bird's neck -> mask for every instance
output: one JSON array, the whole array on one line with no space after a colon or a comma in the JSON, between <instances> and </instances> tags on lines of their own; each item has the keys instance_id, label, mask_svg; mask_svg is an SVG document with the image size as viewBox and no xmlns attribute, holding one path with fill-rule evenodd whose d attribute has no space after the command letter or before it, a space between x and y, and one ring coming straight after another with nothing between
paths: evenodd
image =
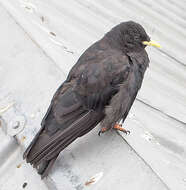
<instances>
[{"instance_id":1,"label":"bird's neck","mask_svg":"<svg viewBox=\"0 0 186 190\"><path fill-rule=\"evenodd\" d=\"M113 32L111 31L109 32L105 35L103 39L107 41L107 42L111 48L120 50L126 52L125 48L122 46L123 42L122 37L121 39L121 35L119 31L117 31L117 34L113 34Z\"/></svg>"}]
</instances>

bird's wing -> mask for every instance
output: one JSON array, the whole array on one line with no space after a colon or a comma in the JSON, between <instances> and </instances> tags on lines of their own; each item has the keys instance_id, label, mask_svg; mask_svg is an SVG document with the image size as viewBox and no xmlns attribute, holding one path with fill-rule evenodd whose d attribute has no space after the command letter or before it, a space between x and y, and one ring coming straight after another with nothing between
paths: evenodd
<instances>
[{"instance_id":1,"label":"bird's wing","mask_svg":"<svg viewBox=\"0 0 186 190\"><path fill-rule=\"evenodd\" d=\"M87 111L92 110L98 112L103 112L104 107L108 104L113 95L115 95L118 91L120 83L121 84L127 79L130 71L130 66L128 57L124 55L114 52L110 52L108 56L99 60L94 55L91 61L87 61L80 65L76 64L77 66L72 69L64 84L58 89L52 101L49 112L53 114L55 121L57 122L60 129L63 129L70 125L77 119L86 113ZM46 121L51 119L50 113L42 123L46 123ZM50 126L47 130L53 130Z\"/></svg>"},{"instance_id":2,"label":"bird's wing","mask_svg":"<svg viewBox=\"0 0 186 190\"><path fill-rule=\"evenodd\" d=\"M84 109L81 103L74 92L72 87L68 86L68 88L63 84L58 90L55 95L53 99L50 107L44 121L42 123L42 127L34 139L31 144L27 149L24 154L24 158L35 167L41 164L42 162L51 160L55 158L60 152L77 138L88 132L96 126L100 122L103 117L103 114L89 110Z\"/></svg>"},{"instance_id":3,"label":"bird's wing","mask_svg":"<svg viewBox=\"0 0 186 190\"><path fill-rule=\"evenodd\" d=\"M123 122L127 116L130 109L134 101L141 86L143 79L145 71L149 64L149 59L147 54L145 50L142 51L128 54L130 60L131 66L130 72L126 80L123 81L119 88L118 93L113 96L110 102L109 106L106 107L105 111L105 115L104 119L101 123L102 127L106 127L110 126L111 129L114 126L116 122L119 122L122 118Z\"/></svg>"},{"instance_id":4,"label":"bird's wing","mask_svg":"<svg viewBox=\"0 0 186 190\"><path fill-rule=\"evenodd\" d=\"M119 52L113 50L108 53L107 57L103 54L100 60L97 60L97 57L92 57L87 66L83 64L77 67L79 68L74 67L71 72L70 75L71 78L76 77L78 73L77 82L75 88L75 90L82 99L83 105L86 109L91 109L96 110L103 109L107 105L114 94L116 94L119 88L119 84L123 83L123 81L127 80L130 70L129 57Z\"/></svg>"}]
</instances>

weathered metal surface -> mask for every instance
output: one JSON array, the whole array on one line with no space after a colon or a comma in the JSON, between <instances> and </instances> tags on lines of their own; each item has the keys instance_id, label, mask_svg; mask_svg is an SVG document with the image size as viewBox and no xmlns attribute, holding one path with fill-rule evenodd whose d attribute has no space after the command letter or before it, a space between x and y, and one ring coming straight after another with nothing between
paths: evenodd
<instances>
[{"instance_id":1,"label":"weathered metal surface","mask_svg":"<svg viewBox=\"0 0 186 190\"><path fill-rule=\"evenodd\" d=\"M27 183L28 176L17 173L15 177L11 178L12 172L19 170L15 166L20 161L23 165L22 170L23 174L29 172L32 176L26 188L36 188L41 183L41 190L46 188L32 168L21 161L22 151L19 147L25 148L39 129L41 120L57 87L64 80L67 73L83 51L92 43L98 39L113 26L122 21L133 19L141 23L153 39L161 43L163 49L148 49L151 62L145 77L144 83L136 101L124 126L132 131L130 136L120 135L111 132L101 137L97 137L98 128L69 146L60 156L50 176L45 181L49 189L99 189L106 190L115 188L120 189L176 189L181 190L186 188L186 145L185 141L186 135L186 97L185 92L186 82L185 52L186 46L184 42L185 38L186 14L185 10L186 1L159 0L153 1L138 0L133 1L125 0L82 1L78 0L61 1L19 0L20 1L1 0L0 17L1 26L0 37L1 62L0 69L0 113L6 125L5 129L9 135L15 135L20 146L16 145L11 137L3 135L4 145L0 147L0 152L6 151L8 164L0 159L0 173L2 177L7 170L5 177L0 179L0 185L5 184L2 189L10 189L11 185L16 183L16 179L20 178L15 189L20 189L20 184ZM97 183L88 186L84 184L96 174L101 177ZM13 149L19 157L13 161L14 156ZM36 186L29 186L30 183Z\"/></svg>"}]
</instances>

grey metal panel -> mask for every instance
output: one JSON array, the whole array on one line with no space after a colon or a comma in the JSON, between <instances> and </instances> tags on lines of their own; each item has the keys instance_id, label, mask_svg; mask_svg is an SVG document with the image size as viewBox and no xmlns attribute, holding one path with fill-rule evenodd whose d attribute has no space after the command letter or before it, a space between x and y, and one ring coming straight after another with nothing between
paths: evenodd
<instances>
[{"instance_id":1,"label":"grey metal panel","mask_svg":"<svg viewBox=\"0 0 186 190\"><path fill-rule=\"evenodd\" d=\"M53 171L49 178L45 181L50 189L83 189L87 179L98 173L103 172L102 179L88 189L124 189L186 189L186 169L185 157L186 145L184 141L186 135L185 130L186 116L186 100L185 89L186 85L185 52L186 46L184 42L185 38L186 13L185 9L186 1L172 1L168 0L162 1L158 0L154 1L135 0L135 1L124 0L110 1L112 0L90 1L71 0L64 2L55 0L35 1L20 0L20 1L1 0L2 5L0 15L2 28L0 32L1 44L0 43L1 54L0 79L1 83L0 108L7 108L7 105L13 105L1 115L7 124L7 128L11 128L16 119L25 118L25 126L18 131L8 130L10 134L15 133L18 141L24 149L39 128L41 119L57 86L64 80L66 74L84 50L92 43L98 39L113 26L119 22L132 19L141 23L153 39L161 43L163 49L148 49L151 62L150 67L146 74L144 83L136 101L124 126L131 130L131 136L126 136L122 134L122 138L114 133L109 133L100 138L97 136L98 128L86 136L75 142L61 154ZM23 171L34 173L32 169L23 162ZM39 181L36 174L29 183ZM7 182L3 189L11 188ZM3 166L15 168L13 161L9 166ZM11 175L12 170L8 170L7 176ZM5 9L9 11L10 16L6 13ZM22 154L19 149L17 155ZM20 156L16 161L20 163ZM9 179L11 185L12 179ZM19 185L15 188L19 189Z\"/></svg>"},{"instance_id":2,"label":"grey metal panel","mask_svg":"<svg viewBox=\"0 0 186 190\"><path fill-rule=\"evenodd\" d=\"M179 81L185 81L185 67L181 62L184 54L185 47L179 47L180 44L185 46L184 42L184 37L175 30L172 29L171 37L167 40L163 38L163 35L167 36L169 33L166 24L168 23L158 21L158 26L155 21L149 16L142 16L143 14L147 14L147 10L150 11L150 9L144 5L144 11L138 8L135 12L130 11L139 5L143 6L136 0L136 6L131 7L131 0L128 4L124 1L111 2L109 1L98 1L100 2L93 1L89 2L85 1L81 2L77 1L70 1L61 3L57 1L38 1L34 5L33 12L31 13L21 7L16 1L11 4L6 3L11 11L15 18L21 22L24 28L37 42L65 73L69 70L86 47L98 39L115 24L124 20L133 19L138 21L144 25L152 37L152 39L159 40L163 46L160 52L154 49L147 50L155 55L150 57L152 61L150 67L154 71L149 73L149 76L156 74L156 81L151 80L149 81L154 85L149 86L143 85L143 88L150 92L154 91L154 97L158 97L158 100L151 98L148 93L141 93L147 102L173 116L186 123L186 117L184 117L186 113L186 99L183 95L186 84L183 82L177 82L176 86L179 86L180 91L175 93L182 93L182 99L178 98L173 94L171 98L172 99L167 99L166 90L169 91L175 92L175 79L179 74L180 78ZM161 72L158 72L154 70L157 64L163 65L158 69L171 70L170 65L176 65L178 66L173 66L174 75L168 73L170 80L164 80ZM162 92L154 90L155 84L157 88L161 85L161 89L168 88ZM173 106L169 102L173 100L178 110L175 111ZM178 57L178 61L171 58L175 53ZM157 81L159 77L163 78L160 82ZM51 35L50 32L56 33L56 36ZM113 15L118 19L112 20ZM43 17L46 21L42 22L41 17ZM181 38L182 43L179 43L179 38ZM170 44L175 40L176 40L175 44ZM177 37L172 39L172 35ZM183 56L178 56L180 52ZM104 14L108 12L109 10L109 14ZM95 9L91 9L94 7L95 5ZM138 11L142 11L139 14ZM172 26L170 22L168 24Z\"/></svg>"}]
</instances>

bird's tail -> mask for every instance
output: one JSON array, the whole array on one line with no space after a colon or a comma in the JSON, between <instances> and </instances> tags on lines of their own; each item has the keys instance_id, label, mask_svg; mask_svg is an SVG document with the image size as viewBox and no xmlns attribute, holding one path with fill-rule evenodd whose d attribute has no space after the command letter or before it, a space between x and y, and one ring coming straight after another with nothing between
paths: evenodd
<instances>
[{"instance_id":1,"label":"bird's tail","mask_svg":"<svg viewBox=\"0 0 186 190\"><path fill-rule=\"evenodd\" d=\"M58 155L52 159L48 161L49 160L44 161L38 166L37 171L38 169L38 174L42 175L41 176L41 180L42 179L47 176L52 167L56 160L58 156Z\"/></svg>"},{"instance_id":2,"label":"bird's tail","mask_svg":"<svg viewBox=\"0 0 186 190\"><path fill-rule=\"evenodd\" d=\"M76 120L71 124L69 126L62 130L58 130L54 133L51 136L50 134L46 132L44 128L41 129L31 143L25 152L23 156L24 159L29 163L38 169L38 172L41 176L43 178L48 175L48 173L52 167L58 156L60 152L70 144L76 139L81 136L87 133L92 129L99 123L103 116L102 114L94 112L95 111L86 111L80 118ZM52 125L56 125L55 120Z\"/></svg>"}]
</instances>

